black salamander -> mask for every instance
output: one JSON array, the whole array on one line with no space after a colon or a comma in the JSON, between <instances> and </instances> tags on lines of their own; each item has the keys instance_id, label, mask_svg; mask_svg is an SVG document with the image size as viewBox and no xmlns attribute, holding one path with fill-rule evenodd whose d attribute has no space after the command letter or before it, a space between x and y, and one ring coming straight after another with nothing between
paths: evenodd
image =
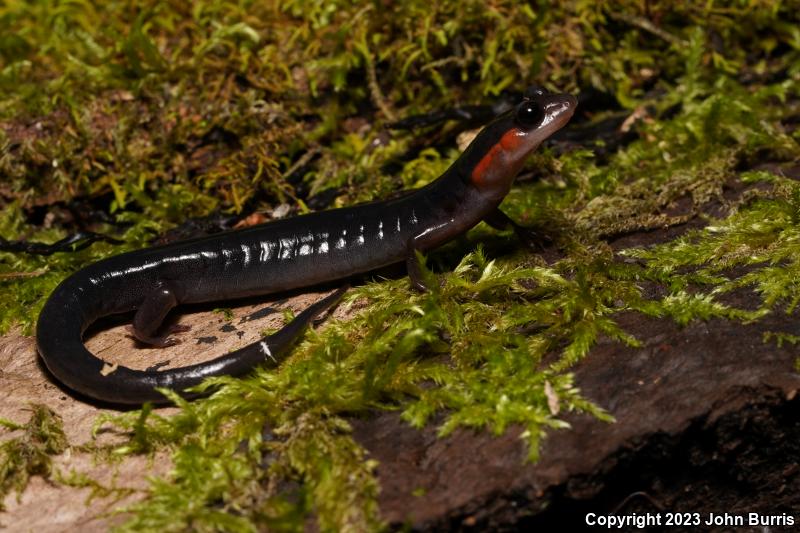
<instances>
[{"instance_id":1,"label":"black salamander","mask_svg":"<svg viewBox=\"0 0 800 533\"><path fill-rule=\"evenodd\" d=\"M346 289L340 289L308 307L280 331L253 344L204 363L160 371L141 371L106 363L87 350L81 337L88 326L102 316L135 310L131 331L138 340L160 347L176 343L176 338L156 336L163 320L174 305L215 301L275 293L337 280L405 261L412 286L425 290L416 252L431 250L465 232L483 220L498 229L512 227L523 236L526 232L498 209L528 155L570 120L578 101L569 94L550 94L532 87L519 104L487 125L445 173L428 185L398 198L314 213L233 231L121 254L92 264L68 277L52 293L39 316L36 335L39 353L50 372L68 387L94 399L121 404L140 404L147 401L165 402L157 387L182 391L211 376L245 374L258 364L277 364L307 324L336 303Z\"/></svg>"}]
</instances>

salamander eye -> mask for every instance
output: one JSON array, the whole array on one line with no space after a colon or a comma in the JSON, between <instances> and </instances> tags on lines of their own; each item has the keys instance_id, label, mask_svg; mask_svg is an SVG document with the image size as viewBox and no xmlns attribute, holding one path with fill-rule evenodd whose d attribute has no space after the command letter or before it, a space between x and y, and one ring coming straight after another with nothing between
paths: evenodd
<instances>
[{"instance_id":1,"label":"salamander eye","mask_svg":"<svg viewBox=\"0 0 800 533\"><path fill-rule=\"evenodd\" d=\"M524 101L518 108L516 114L516 119L519 123L521 125L527 128L532 128L540 125L544 118L544 112L541 106L532 101Z\"/></svg>"}]
</instances>

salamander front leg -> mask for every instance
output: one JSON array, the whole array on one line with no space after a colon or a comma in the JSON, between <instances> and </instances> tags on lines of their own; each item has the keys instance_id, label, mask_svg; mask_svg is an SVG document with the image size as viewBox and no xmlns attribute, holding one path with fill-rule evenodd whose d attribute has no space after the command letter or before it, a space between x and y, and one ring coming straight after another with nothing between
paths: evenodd
<instances>
[{"instance_id":1,"label":"salamander front leg","mask_svg":"<svg viewBox=\"0 0 800 533\"><path fill-rule=\"evenodd\" d=\"M410 245L406 260L407 272L413 289L417 290L419 292L427 292L428 287L423 278L422 269L417 251L417 249Z\"/></svg>"},{"instance_id":2,"label":"salamander front leg","mask_svg":"<svg viewBox=\"0 0 800 533\"><path fill-rule=\"evenodd\" d=\"M544 248L544 244L552 242L552 238L546 234L538 232L531 228L520 225L498 208L497 208L484 218L485 222L494 229L501 230L512 228L517 236L528 248L540 250Z\"/></svg>"},{"instance_id":3,"label":"salamander front leg","mask_svg":"<svg viewBox=\"0 0 800 533\"><path fill-rule=\"evenodd\" d=\"M406 261L407 271L411 282L412 288L420 292L424 292L430 289L430 283L435 283L435 278L426 280L424 276L419 254L424 251L432 249L457 236L468 229L452 224L440 224L442 225L426 229L421 233L409 239L406 246Z\"/></svg>"},{"instance_id":4,"label":"salamander front leg","mask_svg":"<svg viewBox=\"0 0 800 533\"><path fill-rule=\"evenodd\" d=\"M189 330L190 326L173 325L162 337L156 334L170 310L180 302L180 296L183 292L176 282L160 282L146 297L135 313L132 325L129 329L134 338L146 344L161 347L171 346L180 343L179 339L170 336L170 334Z\"/></svg>"}]
</instances>

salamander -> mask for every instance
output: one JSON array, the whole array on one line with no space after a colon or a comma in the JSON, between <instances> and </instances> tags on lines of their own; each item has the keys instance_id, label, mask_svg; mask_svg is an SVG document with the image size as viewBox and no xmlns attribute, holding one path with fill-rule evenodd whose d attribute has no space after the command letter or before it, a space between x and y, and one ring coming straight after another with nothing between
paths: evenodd
<instances>
[{"instance_id":1,"label":"salamander","mask_svg":"<svg viewBox=\"0 0 800 533\"><path fill-rule=\"evenodd\" d=\"M246 374L257 364L276 364L311 320L335 304L345 289L338 290L304 310L283 329L248 346L204 363L159 371L142 371L104 362L85 348L82 338L87 326L106 315L135 311L131 328L134 338L159 347L176 343L176 338L157 334L167 313L177 305L264 295L331 282L405 261L413 288L425 290L417 252L429 251L466 232L482 220L499 229L511 227L523 236L526 231L498 209L528 155L570 120L578 103L570 94L554 94L532 87L517 105L485 126L461 155L440 177L423 187L396 198L282 219L251 227L124 253L94 263L64 279L48 298L39 316L36 331L38 351L49 372L69 388L93 399L119 404L166 401L157 386L181 392L210 376Z\"/></svg>"}]
</instances>

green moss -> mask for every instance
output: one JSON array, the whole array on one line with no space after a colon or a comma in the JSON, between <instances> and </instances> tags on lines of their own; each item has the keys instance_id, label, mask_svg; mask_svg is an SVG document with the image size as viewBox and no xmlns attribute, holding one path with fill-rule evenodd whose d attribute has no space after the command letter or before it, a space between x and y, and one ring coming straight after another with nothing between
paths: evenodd
<instances>
[{"instance_id":1,"label":"green moss","mask_svg":"<svg viewBox=\"0 0 800 533\"><path fill-rule=\"evenodd\" d=\"M797 277L800 272L799 253L796 242L800 239L798 214L800 206L800 186L796 181L763 172L743 174L745 181L766 180L774 185L768 199L757 199L743 206L727 219L716 221L702 230L692 232L672 242L647 250L629 250L627 254L645 261L647 265L646 276L655 279L671 276L673 286L703 283L713 286L713 291L702 297L710 306L716 296L741 287L751 287L762 299L758 310L738 312L738 318L752 320L783 306L786 313L792 313L799 300ZM735 267L745 267L745 274L724 276Z\"/></svg>"},{"instance_id":2,"label":"green moss","mask_svg":"<svg viewBox=\"0 0 800 533\"><path fill-rule=\"evenodd\" d=\"M231 308L217 308L213 310L216 313L221 314L223 319L228 322L232 321L234 317L234 314Z\"/></svg>"},{"instance_id":3,"label":"green moss","mask_svg":"<svg viewBox=\"0 0 800 533\"><path fill-rule=\"evenodd\" d=\"M430 254L429 294L412 293L406 280L375 281L351 290L346 302L360 305L347 322L328 321L323 332L311 332L282 368L240 380L221 378L209 383L217 392L165 417L148 408L101 420L127 434L127 443L100 451L113 457L171 449L175 468L167 479L153 479L147 500L131 508L130 530L299 530L312 518L321 530L379 530L374 464L352 436L348 418L379 409L395 409L414 428L438 421L441 436L465 426L498 433L519 426L532 461L549 431L567 428L562 415L573 410L611 421L610 415L581 396L570 372L602 336L633 347L639 343L616 323L619 312L669 317L681 324L713 317L748 322L776 312L793 312L799 299L797 233L800 191L794 181L767 171L742 172L768 160L774 166L799 159L798 132L785 126L797 120L800 71L797 11L787 3L746 1L677 5L673 2L625 2L613 6L580 2L533 6L516 2L375 3L289 0L269 3L195 2L191 8L149 1L107 3L101 11L86 3L41 1L0 6L0 172L5 176L0 236L52 242L75 230L68 218L35 225L35 205L58 206L75 198L92 203L126 225L94 228L123 236L125 245L94 244L86 250L43 258L0 253L0 331L19 324L28 334L46 295L68 274L101 257L139 246L189 217L272 209L281 204L303 213L310 195L333 190L337 207L429 183L457 157L450 127L387 133L382 126L392 119L453 105L488 101L503 90L537 83L561 90L609 95L614 103L587 113L588 128L622 115L636 140L597 158L601 144L587 143L572 151L541 150L528 165L538 179L515 186L502 207L517 219L546 228L562 255L549 263L521 249L510 231L498 234L481 224L462 241ZM704 216L709 226L652 248L613 250L603 238L680 224ZM752 309L739 309L725 302L726 292L750 288L761 298ZM764 341L795 342L791 332L771 332ZM701 214L709 202L720 204L720 219ZM731 186L749 191L734 201L726 193Z\"/></svg>"},{"instance_id":4,"label":"green moss","mask_svg":"<svg viewBox=\"0 0 800 533\"><path fill-rule=\"evenodd\" d=\"M41 476L49 480L52 473L52 456L63 453L67 448L67 442L60 417L45 405L31 404L31 417L27 423L19 424L0 418L0 427L23 434L3 441L0 445L0 510L4 509L2 502L11 491L16 491L19 495L24 490L31 476Z\"/></svg>"},{"instance_id":5,"label":"green moss","mask_svg":"<svg viewBox=\"0 0 800 533\"><path fill-rule=\"evenodd\" d=\"M89 489L89 493L85 501L87 506L96 498L107 499L111 498L113 503L118 500L135 492L135 490L130 488L114 486L116 485L109 486L102 484L87 474L73 469L66 473L56 471L54 477L57 482L66 486L83 489Z\"/></svg>"}]
</instances>

